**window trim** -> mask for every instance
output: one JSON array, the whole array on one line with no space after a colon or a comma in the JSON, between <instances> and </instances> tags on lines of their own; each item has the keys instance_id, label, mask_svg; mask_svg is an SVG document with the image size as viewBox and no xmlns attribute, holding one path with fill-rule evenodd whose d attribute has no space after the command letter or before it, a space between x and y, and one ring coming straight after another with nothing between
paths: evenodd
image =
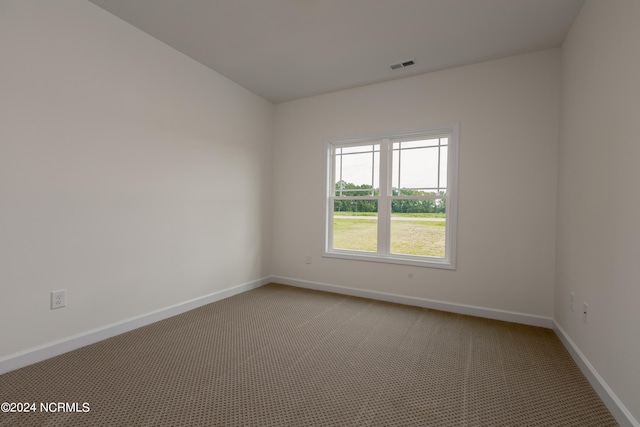
<instances>
[{"instance_id":1,"label":"window trim","mask_svg":"<svg viewBox=\"0 0 640 427\"><path fill-rule=\"evenodd\" d=\"M456 264L458 169L459 135L459 123L454 124L435 126L406 130L385 132L359 136L331 138L325 140L324 149L324 168L323 233L322 257L417 266L456 270ZM380 143L385 139L393 148L393 140L411 138L422 138L450 133L451 139L448 144L447 167L447 204L445 256L441 258L383 253L372 253L332 248L333 224L332 198L334 190L333 175L333 164L332 148L338 145L364 145ZM392 176L389 172L391 152L384 153L381 145L380 154L380 196L359 196L358 199L378 200L378 221L390 222L389 210L392 199L401 197L388 195L384 197L382 190L390 188ZM389 224L385 224L381 228L386 235L378 236L378 242L389 242ZM389 206L383 206L383 197L388 201ZM382 176L386 176L388 182L382 183ZM383 218L380 214L381 210L386 213Z\"/></svg>"}]
</instances>

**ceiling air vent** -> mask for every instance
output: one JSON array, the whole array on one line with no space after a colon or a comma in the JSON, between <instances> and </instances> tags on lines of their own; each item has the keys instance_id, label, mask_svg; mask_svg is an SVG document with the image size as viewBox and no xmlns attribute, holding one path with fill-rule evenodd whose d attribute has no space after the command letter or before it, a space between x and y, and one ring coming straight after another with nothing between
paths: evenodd
<instances>
[{"instance_id":1,"label":"ceiling air vent","mask_svg":"<svg viewBox=\"0 0 640 427\"><path fill-rule=\"evenodd\" d=\"M416 64L414 59L410 59L410 60L403 61L399 63L393 64L390 66L391 70L396 70L408 67Z\"/></svg>"}]
</instances>

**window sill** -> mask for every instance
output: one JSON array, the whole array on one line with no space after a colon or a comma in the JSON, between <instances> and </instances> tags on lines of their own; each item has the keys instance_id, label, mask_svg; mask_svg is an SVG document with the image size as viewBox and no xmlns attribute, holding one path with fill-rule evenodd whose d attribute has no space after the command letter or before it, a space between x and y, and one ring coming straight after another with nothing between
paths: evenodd
<instances>
[{"instance_id":1,"label":"window sill","mask_svg":"<svg viewBox=\"0 0 640 427\"><path fill-rule=\"evenodd\" d=\"M414 266L430 268L434 268L454 270L456 269L455 263L449 259L443 258L434 258L394 255L385 256L373 253L369 254L350 251L334 251L328 252L324 251L322 256L328 258L344 259L349 260L373 262L394 264Z\"/></svg>"}]
</instances>

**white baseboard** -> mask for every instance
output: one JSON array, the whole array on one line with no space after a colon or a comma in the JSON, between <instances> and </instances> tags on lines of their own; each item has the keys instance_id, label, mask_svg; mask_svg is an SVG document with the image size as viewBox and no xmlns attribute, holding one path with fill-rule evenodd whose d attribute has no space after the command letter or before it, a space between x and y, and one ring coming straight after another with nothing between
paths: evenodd
<instances>
[{"instance_id":1,"label":"white baseboard","mask_svg":"<svg viewBox=\"0 0 640 427\"><path fill-rule=\"evenodd\" d=\"M272 281L269 276L258 280L235 286L158 310L85 332L0 358L0 374L4 373L45 360L62 354L147 325L185 312L262 286Z\"/></svg>"},{"instance_id":2,"label":"white baseboard","mask_svg":"<svg viewBox=\"0 0 640 427\"><path fill-rule=\"evenodd\" d=\"M394 294L335 285L296 279L286 277L272 276L272 282L304 288L330 292L408 305L486 318L552 329L553 325L553 318L521 313L487 308L428 299Z\"/></svg>"},{"instance_id":3,"label":"white baseboard","mask_svg":"<svg viewBox=\"0 0 640 427\"><path fill-rule=\"evenodd\" d=\"M586 357L580 350L562 327L554 320L553 329L558 337L570 354L584 375L605 405L612 414L618 423L622 426L640 427L640 423L636 420L602 378L597 372Z\"/></svg>"}]
</instances>

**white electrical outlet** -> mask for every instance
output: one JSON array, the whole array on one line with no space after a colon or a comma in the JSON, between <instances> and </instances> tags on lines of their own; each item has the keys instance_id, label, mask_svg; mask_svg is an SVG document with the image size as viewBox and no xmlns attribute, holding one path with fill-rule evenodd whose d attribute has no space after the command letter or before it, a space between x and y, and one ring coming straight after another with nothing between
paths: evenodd
<instances>
[{"instance_id":1,"label":"white electrical outlet","mask_svg":"<svg viewBox=\"0 0 640 427\"><path fill-rule=\"evenodd\" d=\"M55 309L59 308L66 307L66 290L58 290L56 291L51 291L51 296L50 307L51 309Z\"/></svg>"},{"instance_id":2,"label":"white electrical outlet","mask_svg":"<svg viewBox=\"0 0 640 427\"><path fill-rule=\"evenodd\" d=\"M573 311L574 311L575 295L572 291L570 294L570 310Z\"/></svg>"}]
</instances>

